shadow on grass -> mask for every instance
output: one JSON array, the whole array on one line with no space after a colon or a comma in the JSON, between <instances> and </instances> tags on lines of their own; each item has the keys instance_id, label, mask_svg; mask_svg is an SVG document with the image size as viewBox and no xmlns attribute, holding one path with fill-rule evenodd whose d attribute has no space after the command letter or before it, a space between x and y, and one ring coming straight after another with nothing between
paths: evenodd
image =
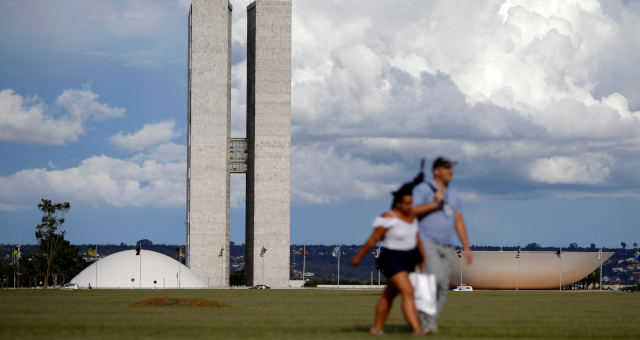
<instances>
[{"instance_id":1,"label":"shadow on grass","mask_svg":"<svg viewBox=\"0 0 640 340\"><path fill-rule=\"evenodd\" d=\"M385 324L383 329L386 334L412 334L411 329L408 325L390 324ZM372 325L355 325L355 326L339 328L343 332L356 332L360 333L361 332L368 333Z\"/></svg>"}]
</instances>

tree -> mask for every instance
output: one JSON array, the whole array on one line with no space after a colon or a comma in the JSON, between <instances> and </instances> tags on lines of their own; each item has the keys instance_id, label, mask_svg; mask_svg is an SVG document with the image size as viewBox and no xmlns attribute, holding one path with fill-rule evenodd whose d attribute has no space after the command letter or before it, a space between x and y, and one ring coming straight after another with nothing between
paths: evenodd
<instances>
[{"instance_id":1,"label":"tree","mask_svg":"<svg viewBox=\"0 0 640 340\"><path fill-rule=\"evenodd\" d=\"M626 249L627 244L625 243L627 242L622 242L620 243L622 248L625 249Z\"/></svg>"},{"instance_id":2,"label":"tree","mask_svg":"<svg viewBox=\"0 0 640 340\"><path fill-rule=\"evenodd\" d=\"M596 282L599 286L600 284L600 275L599 270L596 270L590 274L589 275L590 282L592 286L592 289L595 289L595 286Z\"/></svg>"},{"instance_id":3,"label":"tree","mask_svg":"<svg viewBox=\"0 0 640 340\"><path fill-rule=\"evenodd\" d=\"M541 247L540 245L534 242L535 243L530 243L525 246L524 249L529 250L533 250Z\"/></svg>"},{"instance_id":4,"label":"tree","mask_svg":"<svg viewBox=\"0 0 640 340\"><path fill-rule=\"evenodd\" d=\"M19 282L19 286L28 287L34 287L38 286L38 282L42 281L43 275L46 269L44 265L46 262L44 258L41 254L28 254L27 256L23 256L20 261L21 279Z\"/></svg>"},{"instance_id":5,"label":"tree","mask_svg":"<svg viewBox=\"0 0 640 340\"><path fill-rule=\"evenodd\" d=\"M637 248L638 247L638 243L636 242L634 242L633 245L634 248Z\"/></svg>"},{"instance_id":6,"label":"tree","mask_svg":"<svg viewBox=\"0 0 640 340\"><path fill-rule=\"evenodd\" d=\"M79 252L79 247L71 245L69 241L65 240L63 236L57 236L58 249L54 260L52 261L51 266L52 273L61 278L61 283L66 283L68 279L72 278L85 268L88 264L87 262Z\"/></svg>"},{"instance_id":7,"label":"tree","mask_svg":"<svg viewBox=\"0 0 640 340\"><path fill-rule=\"evenodd\" d=\"M245 269L243 268L244 269L237 270L231 273L230 276L230 285L233 286L240 286L245 285Z\"/></svg>"},{"instance_id":8,"label":"tree","mask_svg":"<svg viewBox=\"0 0 640 340\"><path fill-rule=\"evenodd\" d=\"M596 244L595 243L591 243L590 245L590 249L596 249Z\"/></svg>"},{"instance_id":9,"label":"tree","mask_svg":"<svg viewBox=\"0 0 640 340\"><path fill-rule=\"evenodd\" d=\"M7 262L0 260L0 287L4 288L7 287L7 288L13 285L12 283L13 277L13 271L14 269L12 265L8 262Z\"/></svg>"},{"instance_id":10,"label":"tree","mask_svg":"<svg viewBox=\"0 0 640 340\"><path fill-rule=\"evenodd\" d=\"M153 246L153 242L147 239L144 239L140 240L135 244L140 246L144 249L147 249Z\"/></svg>"},{"instance_id":11,"label":"tree","mask_svg":"<svg viewBox=\"0 0 640 340\"><path fill-rule=\"evenodd\" d=\"M44 279L44 289L47 289L49 276L51 275L52 264L57 252L60 241L64 239L64 232L62 228L64 221L65 223L64 214L70 210L70 202L58 203L54 203L50 200L45 199L41 199L41 203L38 204L38 208L43 214L41 219L41 223L37 225L35 235L39 242L41 250L46 260L46 271Z\"/></svg>"},{"instance_id":12,"label":"tree","mask_svg":"<svg viewBox=\"0 0 640 340\"><path fill-rule=\"evenodd\" d=\"M569 244L569 249L576 249L578 248L578 244L575 242Z\"/></svg>"}]
</instances>

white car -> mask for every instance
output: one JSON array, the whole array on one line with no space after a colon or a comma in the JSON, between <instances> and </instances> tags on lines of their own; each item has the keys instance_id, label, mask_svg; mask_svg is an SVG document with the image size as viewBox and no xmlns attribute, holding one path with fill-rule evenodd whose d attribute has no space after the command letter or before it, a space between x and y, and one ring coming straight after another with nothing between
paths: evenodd
<instances>
[{"instance_id":1,"label":"white car","mask_svg":"<svg viewBox=\"0 0 640 340\"><path fill-rule=\"evenodd\" d=\"M66 290L74 290L79 289L79 285L78 285L75 283L67 283L61 287L61 289Z\"/></svg>"},{"instance_id":2,"label":"white car","mask_svg":"<svg viewBox=\"0 0 640 340\"><path fill-rule=\"evenodd\" d=\"M272 288L268 286L263 284L259 284L261 285L257 285L250 287L248 288L250 289L254 289L265 290L269 290Z\"/></svg>"},{"instance_id":3,"label":"white car","mask_svg":"<svg viewBox=\"0 0 640 340\"><path fill-rule=\"evenodd\" d=\"M458 287L453 290L455 291L473 291L473 290L472 286L462 285L464 286L458 286Z\"/></svg>"}]
</instances>

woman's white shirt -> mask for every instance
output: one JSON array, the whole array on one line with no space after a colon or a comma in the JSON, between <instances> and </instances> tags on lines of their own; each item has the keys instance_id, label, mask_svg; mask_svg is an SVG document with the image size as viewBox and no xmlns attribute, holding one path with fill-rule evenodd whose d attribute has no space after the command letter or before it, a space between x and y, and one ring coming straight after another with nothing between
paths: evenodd
<instances>
[{"instance_id":1,"label":"woman's white shirt","mask_svg":"<svg viewBox=\"0 0 640 340\"><path fill-rule=\"evenodd\" d=\"M377 216L373 222L373 228L382 227L387 228L383 241L382 247L392 250L400 250L405 251L414 249L417 245L418 222L415 218L412 223L408 223L401 219L394 216L390 217L385 217Z\"/></svg>"}]
</instances>

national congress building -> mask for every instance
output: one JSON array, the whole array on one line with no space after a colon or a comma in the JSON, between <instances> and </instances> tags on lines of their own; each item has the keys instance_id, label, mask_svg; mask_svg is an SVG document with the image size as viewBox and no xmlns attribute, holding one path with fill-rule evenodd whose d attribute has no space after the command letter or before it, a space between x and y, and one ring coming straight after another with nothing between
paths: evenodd
<instances>
[{"instance_id":1,"label":"national congress building","mask_svg":"<svg viewBox=\"0 0 640 340\"><path fill-rule=\"evenodd\" d=\"M289 278L290 208L291 39L291 0L258 0L247 7L247 138L230 138L231 96L231 15L233 9L228 0L193 0L189 15L188 82L188 128L186 246L186 264L210 287L229 287L230 201L230 173L246 173L246 243L245 264L247 285L266 284L273 287L287 287Z\"/></svg>"}]
</instances>

